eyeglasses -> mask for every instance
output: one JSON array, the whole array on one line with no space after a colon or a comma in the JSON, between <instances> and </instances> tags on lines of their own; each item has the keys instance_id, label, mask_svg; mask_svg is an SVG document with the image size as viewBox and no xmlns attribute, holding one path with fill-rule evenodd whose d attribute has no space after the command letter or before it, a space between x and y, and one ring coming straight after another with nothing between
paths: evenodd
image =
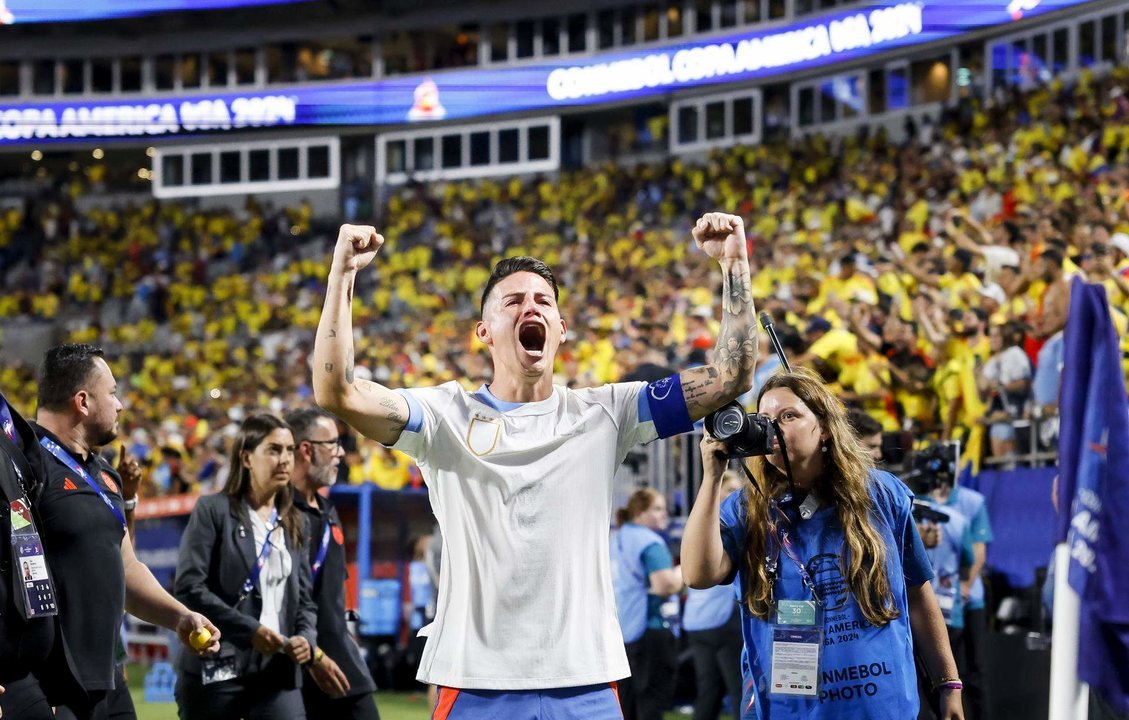
<instances>
[{"instance_id":1,"label":"eyeglasses","mask_svg":"<svg viewBox=\"0 0 1129 720\"><path fill-rule=\"evenodd\" d=\"M328 445L341 446L341 438L331 440L308 440L304 441L311 444L320 445Z\"/></svg>"}]
</instances>

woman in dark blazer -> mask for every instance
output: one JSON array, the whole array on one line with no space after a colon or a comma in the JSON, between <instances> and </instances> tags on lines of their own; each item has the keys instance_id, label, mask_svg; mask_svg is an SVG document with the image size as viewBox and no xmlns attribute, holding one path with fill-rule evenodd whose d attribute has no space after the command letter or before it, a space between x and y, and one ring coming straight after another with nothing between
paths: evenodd
<instances>
[{"instance_id":1,"label":"woman in dark blazer","mask_svg":"<svg viewBox=\"0 0 1129 720\"><path fill-rule=\"evenodd\" d=\"M182 653L177 661L178 680L175 693L181 720L253 720L305 718L300 688L301 666L309 662L316 644L316 607L311 600L310 575L300 513L293 505L291 475L295 445L289 425L276 417L264 414L247 417L234 440L228 479L223 492L199 498L182 538L173 594L189 608L206 614L223 633L221 652L209 659Z\"/></svg>"}]
</instances>

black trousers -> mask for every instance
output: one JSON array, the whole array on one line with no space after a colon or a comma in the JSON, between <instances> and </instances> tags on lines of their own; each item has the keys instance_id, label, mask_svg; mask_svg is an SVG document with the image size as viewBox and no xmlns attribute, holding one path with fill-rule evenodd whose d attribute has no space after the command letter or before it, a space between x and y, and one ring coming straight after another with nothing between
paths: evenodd
<instances>
[{"instance_id":1,"label":"black trousers","mask_svg":"<svg viewBox=\"0 0 1129 720\"><path fill-rule=\"evenodd\" d=\"M85 691L72 680L68 681L56 707L55 716L56 720L137 720L136 712L124 673L124 665L118 663L115 667L115 686L112 690Z\"/></svg>"},{"instance_id":2,"label":"black trousers","mask_svg":"<svg viewBox=\"0 0 1129 720\"><path fill-rule=\"evenodd\" d=\"M282 689L278 686L277 675L266 672L259 672L230 680L203 685L198 676L178 672L175 694L180 720L305 720L306 716L300 689Z\"/></svg>"},{"instance_id":3,"label":"black trousers","mask_svg":"<svg viewBox=\"0 0 1129 720\"><path fill-rule=\"evenodd\" d=\"M619 685L620 700L625 720L662 720L664 713L672 704L674 689L674 681L677 659L674 635L669 629L648 629L638 641L624 645L632 676Z\"/></svg>"},{"instance_id":4,"label":"black trousers","mask_svg":"<svg viewBox=\"0 0 1129 720\"><path fill-rule=\"evenodd\" d=\"M18 718L22 720L55 720L55 716L36 678L31 674L19 680L3 682L5 693L0 696L0 710L5 718Z\"/></svg>"},{"instance_id":5,"label":"black trousers","mask_svg":"<svg viewBox=\"0 0 1129 720\"><path fill-rule=\"evenodd\" d=\"M728 693L736 718L740 715L742 684L740 657L743 644L740 623L740 612L734 611L728 621L720 627L701 631L687 631L686 636L692 653L695 669L696 687L693 720L715 720L719 717L723 696Z\"/></svg>"},{"instance_id":6,"label":"black trousers","mask_svg":"<svg viewBox=\"0 0 1129 720\"><path fill-rule=\"evenodd\" d=\"M963 641L964 645L962 675L964 707L966 720L991 720L991 706L989 690L986 686L983 660L987 633L987 613L985 608L970 610L966 607L964 613L964 626Z\"/></svg>"},{"instance_id":7,"label":"black trousers","mask_svg":"<svg viewBox=\"0 0 1129 720\"><path fill-rule=\"evenodd\" d=\"M379 720L379 714L372 692L341 698L332 698L321 691L306 672L303 681L303 686L301 692L307 718L311 720L338 720Z\"/></svg>"}]
</instances>

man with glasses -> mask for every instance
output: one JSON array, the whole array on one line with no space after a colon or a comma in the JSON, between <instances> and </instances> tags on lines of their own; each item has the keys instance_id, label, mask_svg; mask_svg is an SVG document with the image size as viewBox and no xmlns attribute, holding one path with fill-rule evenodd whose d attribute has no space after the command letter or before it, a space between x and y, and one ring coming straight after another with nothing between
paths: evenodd
<instances>
[{"instance_id":1,"label":"man with glasses","mask_svg":"<svg viewBox=\"0 0 1129 720\"><path fill-rule=\"evenodd\" d=\"M307 718L351 718L355 720L377 720L379 716L373 696L375 685L360 654L360 649L346 628L344 588L346 565L343 530L336 508L318 492L335 484L343 455L337 423L332 416L318 409L305 409L291 412L285 419L292 429L296 446L295 460L292 475L295 505L306 517L313 586L313 598L318 608L318 644L308 665L302 689Z\"/></svg>"}]
</instances>

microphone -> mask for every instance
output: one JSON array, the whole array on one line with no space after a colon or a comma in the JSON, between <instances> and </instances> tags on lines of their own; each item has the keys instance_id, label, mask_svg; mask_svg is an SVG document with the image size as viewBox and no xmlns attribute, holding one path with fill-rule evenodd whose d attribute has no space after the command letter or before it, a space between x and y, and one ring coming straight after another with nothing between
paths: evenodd
<instances>
[{"instance_id":1,"label":"microphone","mask_svg":"<svg viewBox=\"0 0 1129 720\"><path fill-rule=\"evenodd\" d=\"M768 335L774 350L780 359L782 366L786 372L791 372L791 367L774 328L772 317L767 311L762 311L759 315L760 322L763 328Z\"/></svg>"}]
</instances>

